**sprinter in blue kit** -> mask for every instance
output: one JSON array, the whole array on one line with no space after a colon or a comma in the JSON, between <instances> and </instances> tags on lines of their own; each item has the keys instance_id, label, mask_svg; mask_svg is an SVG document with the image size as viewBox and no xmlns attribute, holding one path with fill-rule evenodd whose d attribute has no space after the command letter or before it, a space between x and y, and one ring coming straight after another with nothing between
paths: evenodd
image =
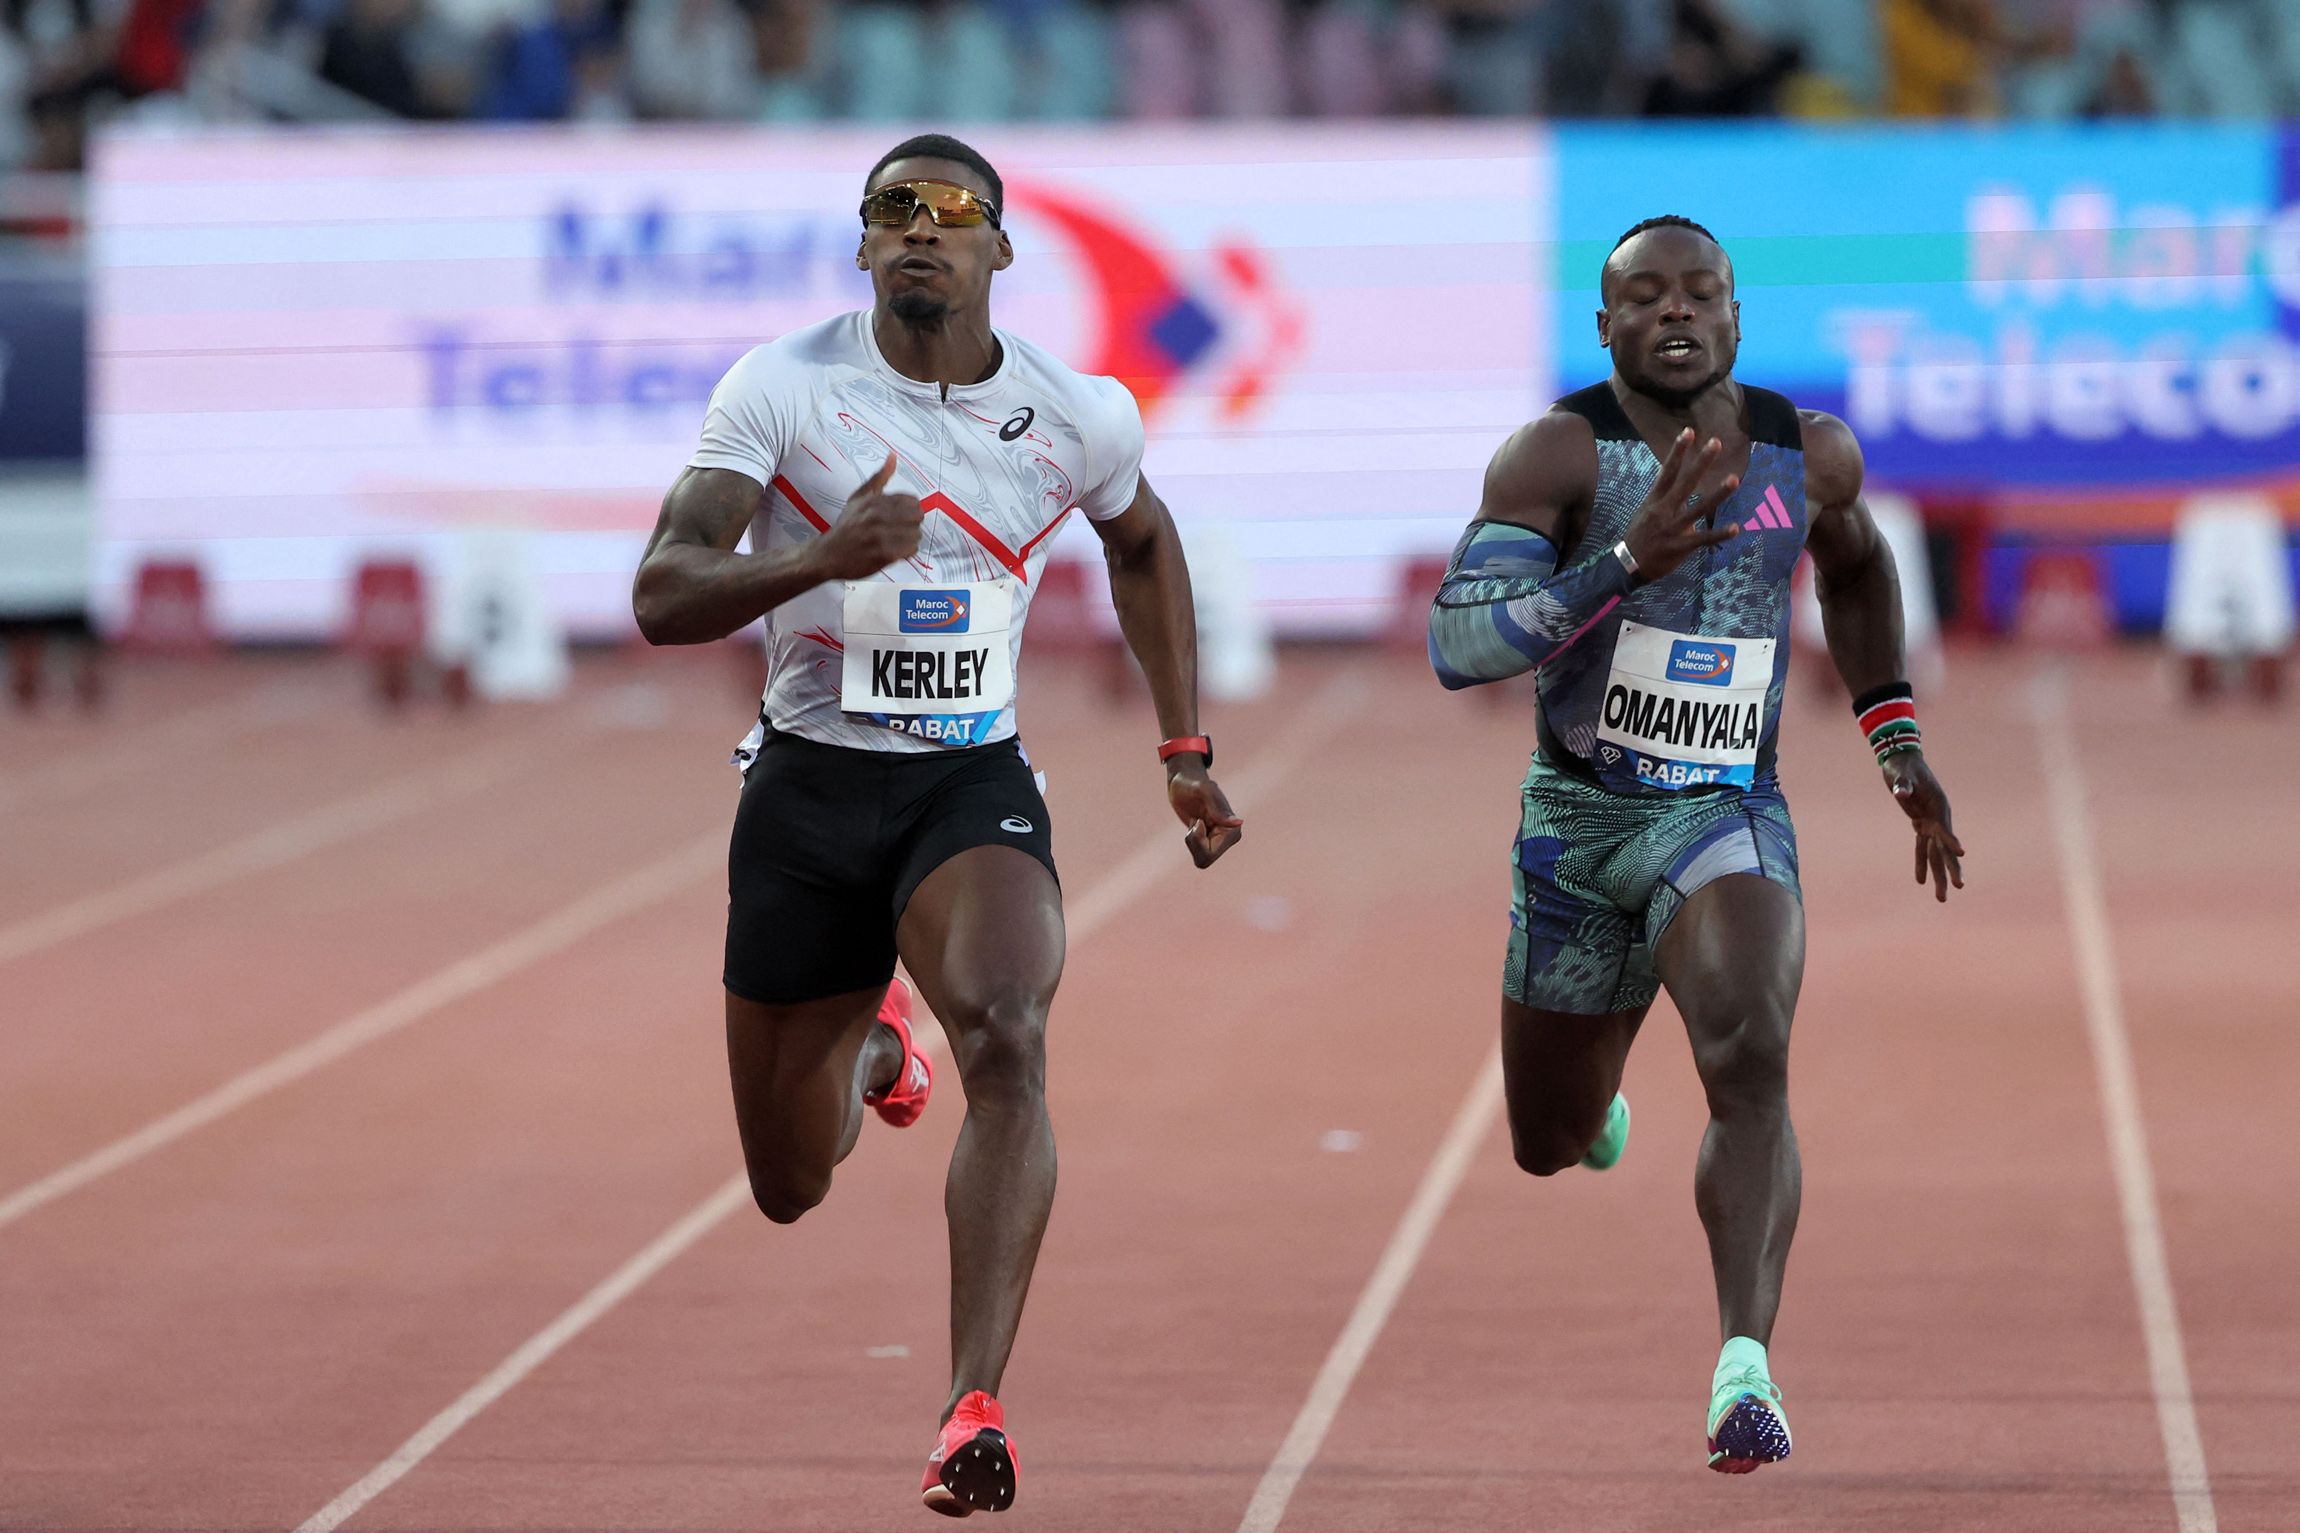
<instances>
[{"instance_id":1,"label":"sprinter in blue kit","mask_svg":"<svg viewBox=\"0 0 2300 1533\"><path fill-rule=\"evenodd\" d=\"M1789 648L1790 577L1802 552L1814 558L1829 647L1893 798L1914 826L1916 876L1942 899L1963 877L1947 799L1926 762L1904 669L1902 616L1893 559L1861 499L1862 454L1844 423L1732 378L1740 333L1731 262L1713 236L1691 220L1665 216L1631 229L1602 268L1598 337L1615 359L1611 379L1568 396L1505 443L1489 466L1480 511L1460 541L1429 620L1430 659L1449 689L1538 672L1537 751L1524 784L1501 1020L1510 1123L1517 1162L1535 1175L1614 1165L1626 1144L1630 1113L1619 1089L1627 1053L1659 987L1666 986L1686 1023L1712 1115L1696 1174L1697 1205L1709 1239L1724 1339L1706 1417L1709 1466L1733 1474L1788 1457L1791 1437L1767 1355L1799 1205L1800 1165L1785 1092L1788 1039L1803 967L1804 927L1794 831L1774 766Z\"/></svg>"}]
</instances>

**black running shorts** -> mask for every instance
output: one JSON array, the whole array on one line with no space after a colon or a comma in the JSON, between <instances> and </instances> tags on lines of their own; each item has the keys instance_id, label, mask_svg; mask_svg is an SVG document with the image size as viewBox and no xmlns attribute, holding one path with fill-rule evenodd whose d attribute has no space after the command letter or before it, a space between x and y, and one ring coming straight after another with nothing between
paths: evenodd
<instances>
[{"instance_id":1,"label":"black running shorts","mask_svg":"<svg viewBox=\"0 0 2300 1533\"><path fill-rule=\"evenodd\" d=\"M979 845L1009 845L1028 853L1055 872L1047 808L1017 741L931 752L883 752L833 746L770 730L745 778L729 853L729 906L723 984L738 997L765 1004L786 1005L883 986L895 971L897 925L915 888L943 861Z\"/></svg>"}]
</instances>

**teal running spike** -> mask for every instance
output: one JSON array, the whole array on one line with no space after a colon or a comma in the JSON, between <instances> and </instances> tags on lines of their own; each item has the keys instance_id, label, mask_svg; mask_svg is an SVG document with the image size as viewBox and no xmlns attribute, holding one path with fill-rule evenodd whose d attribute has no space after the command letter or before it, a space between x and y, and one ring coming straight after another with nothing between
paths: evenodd
<instances>
[{"instance_id":1,"label":"teal running spike","mask_svg":"<svg viewBox=\"0 0 2300 1533\"><path fill-rule=\"evenodd\" d=\"M1596 1140L1581 1160L1581 1165L1594 1171L1605 1171L1618 1163L1624 1153L1628 1139L1631 1118L1629 1105L1623 1095L1616 1093L1610 1105L1606 1121Z\"/></svg>"},{"instance_id":2,"label":"teal running spike","mask_svg":"<svg viewBox=\"0 0 2300 1533\"><path fill-rule=\"evenodd\" d=\"M1718 1473L1747 1474L1765 1464L1785 1460L1791 1453L1791 1434L1782 1409L1782 1394L1771 1378L1763 1347L1748 1337L1734 1337L1725 1344L1714 1379L1708 1418L1708 1465Z\"/></svg>"}]
</instances>

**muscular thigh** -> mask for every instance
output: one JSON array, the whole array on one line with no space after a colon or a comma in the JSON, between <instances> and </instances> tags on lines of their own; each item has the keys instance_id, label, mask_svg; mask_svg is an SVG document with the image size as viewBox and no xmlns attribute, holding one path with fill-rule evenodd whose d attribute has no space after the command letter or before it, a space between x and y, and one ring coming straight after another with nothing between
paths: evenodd
<instances>
[{"instance_id":1,"label":"muscular thigh","mask_svg":"<svg viewBox=\"0 0 2300 1533\"><path fill-rule=\"evenodd\" d=\"M1560 1122L1586 1125L1593 1134L1621 1080L1627 1056L1647 1010L1642 1007L1594 1016L1539 1010L1505 999L1502 1014L1502 1052L1507 1099L1513 1123Z\"/></svg>"},{"instance_id":2,"label":"muscular thigh","mask_svg":"<svg viewBox=\"0 0 2300 1533\"><path fill-rule=\"evenodd\" d=\"M729 992L726 998L726 1039L737 1121L747 1160L754 1165L778 1161L794 1151L830 1155L852 1110L856 1063L885 991L882 984L867 989L791 1005L769 1006Z\"/></svg>"},{"instance_id":3,"label":"muscular thigh","mask_svg":"<svg viewBox=\"0 0 2300 1533\"><path fill-rule=\"evenodd\" d=\"M1064 926L1047 808L1018 745L986 748L914 801L897 805L896 940L904 962L939 1017L957 1022L994 1004L1043 1008L1052 996L1064 958Z\"/></svg>"},{"instance_id":4,"label":"muscular thigh","mask_svg":"<svg viewBox=\"0 0 2300 1533\"><path fill-rule=\"evenodd\" d=\"M1788 887L1754 872L1734 872L1708 882L1686 900L1656 949L1657 968L1696 1043L1739 1037L1753 1027L1776 1031L1784 1043L1802 980L1806 944L1802 904Z\"/></svg>"},{"instance_id":5,"label":"muscular thigh","mask_svg":"<svg viewBox=\"0 0 2300 1533\"><path fill-rule=\"evenodd\" d=\"M1065 954L1065 933L1059 889L1048 867L1020 848L978 844L943 860L923 877L905 908L897 932L904 963L934 1011L947 1024L962 1024L1004 1008L1043 1013L1059 981Z\"/></svg>"}]
</instances>

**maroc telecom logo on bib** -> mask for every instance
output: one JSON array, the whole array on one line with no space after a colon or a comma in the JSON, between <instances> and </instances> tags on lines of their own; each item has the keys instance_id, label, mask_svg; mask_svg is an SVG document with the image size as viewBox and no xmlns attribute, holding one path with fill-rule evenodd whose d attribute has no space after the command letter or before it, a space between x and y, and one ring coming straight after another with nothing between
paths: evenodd
<instances>
[{"instance_id":1,"label":"maroc telecom logo on bib","mask_svg":"<svg viewBox=\"0 0 2300 1533\"><path fill-rule=\"evenodd\" d=\"M898 613L898 628L901 633L963 633L969 630L969 608L967 593L957 590L926 590L906 589L901 592Z\"/></svg>"},{"instance_id":2,"label":"maroc telecom logo on bib","mask_svg":"<svg viewBox=\"0 0 2300 1533\"><path fill-rule=\"evenodd\" d=\"M1667 664L1668 679L1673 682L1724 687L1731 684L1734 670L1735 650L1734 645L1698 640L1677 640L1672 645Z\"/></svg>"}]
</instances>

